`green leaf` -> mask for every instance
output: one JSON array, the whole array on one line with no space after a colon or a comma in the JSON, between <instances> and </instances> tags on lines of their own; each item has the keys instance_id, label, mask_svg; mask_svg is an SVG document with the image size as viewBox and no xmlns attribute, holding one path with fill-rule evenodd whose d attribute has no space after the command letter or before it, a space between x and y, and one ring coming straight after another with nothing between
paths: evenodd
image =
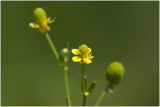
<instances>
[{"instance_id":1,"label":"green leaf","mask_svg":"<svg viewBox=\"0 0 160 107\"><path fill-rule=\"evenodd\" d=\"M87 91L90 95L93 90L96 84L96 81L94 80L89 87Z\"/></svg>"}]
</instances>

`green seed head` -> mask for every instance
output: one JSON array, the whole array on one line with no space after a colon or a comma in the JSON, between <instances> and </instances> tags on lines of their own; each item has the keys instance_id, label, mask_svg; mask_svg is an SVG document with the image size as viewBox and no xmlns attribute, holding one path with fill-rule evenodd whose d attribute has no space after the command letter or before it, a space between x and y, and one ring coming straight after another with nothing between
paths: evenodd
<instances>
[{"instance_id":1,"label":"green seed head","mask_svg":"<svg viewBox=\"0 0 160 107\"><path fill-rule=\"evenodd\" d=\"M120 62L113 62L108 66L107 70L106 75L107 80L112 84L119 84L123 77L125 70L123 66Z\"/></svg>"},{"instance_id":2,"label":"green seed head","mask_svg":"<svg viewBox=\"0 0 160 107\"><path fill-rule=\"evenodd\" d=\"M47 20L47 16L45 11L43 10L45 9L40 8L36 8L34 11L33 16L34 14L34 20L36 24L41 24L45 21Z\"/></svg>"},{"instance_id":3,"label":"green seed head","mask_svg":"<svg viewBox=\"0 0 160 107\"><path fill-rule=\"evenodd\" d=\"M88 46L87 46L83 44L83 46L82 44L79 48L79 51L83 54L85 54L89 52Z\"/></svg>"}]
</instances>

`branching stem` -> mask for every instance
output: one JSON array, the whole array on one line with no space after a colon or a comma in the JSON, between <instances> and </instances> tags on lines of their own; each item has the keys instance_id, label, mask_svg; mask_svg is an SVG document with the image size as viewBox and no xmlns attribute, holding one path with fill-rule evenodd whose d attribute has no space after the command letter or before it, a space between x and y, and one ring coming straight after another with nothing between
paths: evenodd
<instances>
[{"instance_id":1,"label":"branching stem","mask_svg":"<svg viewBox=\"0 0 160 107\"><path fill-rule=\"evenodd\" d=\"M71 102L70 98L69 87L68 81L67 70L63 69L64 71L65 85L66 87L67 99L66 101L69 101L67 102L69 107L70 105L71 107ZM46 31L45 33L46 39L47 39L50 46L57 60L58 62L59 60L59 55L50 37L48 33Z\"/></svg>"}]
</instances>

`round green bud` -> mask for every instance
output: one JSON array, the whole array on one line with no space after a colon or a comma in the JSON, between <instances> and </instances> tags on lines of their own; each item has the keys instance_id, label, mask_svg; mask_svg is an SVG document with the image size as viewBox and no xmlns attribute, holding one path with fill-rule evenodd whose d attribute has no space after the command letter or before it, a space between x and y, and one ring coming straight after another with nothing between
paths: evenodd
<instances>
[{"instance_id":1,"label":"round green bud","mask_svg":"<svg viewBox=\"0 0 160 107\"><path fill-rule=\"evenodd\" d=\"M45 11L43 10L45 9L40 8L36 8L33 13L34 17L34 20L36 24L41 24L45 21L47 20L47 16Z\"/></svg>"},{"instance_id":2,"label":"round green bud","mask_svg":"<svg viewBox=\"0 0 160 107\"><path fill-rule=\"evenodd\" d=\"M69 51L68 48L63 48L61 52L63 53L61 54L67 55Z\"/></svg>"},{"instance_id":3,"label":"round green bud","mask_svg":"<svg viewBox=\"0 0 160 107\"><path fill-rule=\"evenodd\" d=\"M107 80L112 84L119 84L123 77L125 70L123 66L120 62L113 62L108 66L107 70L106 75Z\"/></svg>"},{"instance_id":4,"label":"round green bud","mask_svg":"<svg viewBox=\"0 0 160 107\"><path fill-rule=\"evenodd\" d=\"M79 48L79 51L83 54L85 54L89 52L88 46L83 44L83 46L82 44Z\"/></svg>"}]
</instances>

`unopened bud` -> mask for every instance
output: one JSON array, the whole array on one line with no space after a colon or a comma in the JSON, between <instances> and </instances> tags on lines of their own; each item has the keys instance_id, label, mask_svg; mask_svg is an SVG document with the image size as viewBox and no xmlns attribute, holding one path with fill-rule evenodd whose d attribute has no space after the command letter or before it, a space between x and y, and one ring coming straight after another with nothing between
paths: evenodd
<instances>
[{"instance_id":1,"label":"unopened bud","mask_svg":"<svg viewBox=\"0 0 160 107\"><path fill-rule=\"evenodd\" d=\"M123 77L125 70L123 66L120 62L114 62L110 64L107 69L106 76L107 80L112 84L119 84Z\"/></svg>"}]
</instances>

